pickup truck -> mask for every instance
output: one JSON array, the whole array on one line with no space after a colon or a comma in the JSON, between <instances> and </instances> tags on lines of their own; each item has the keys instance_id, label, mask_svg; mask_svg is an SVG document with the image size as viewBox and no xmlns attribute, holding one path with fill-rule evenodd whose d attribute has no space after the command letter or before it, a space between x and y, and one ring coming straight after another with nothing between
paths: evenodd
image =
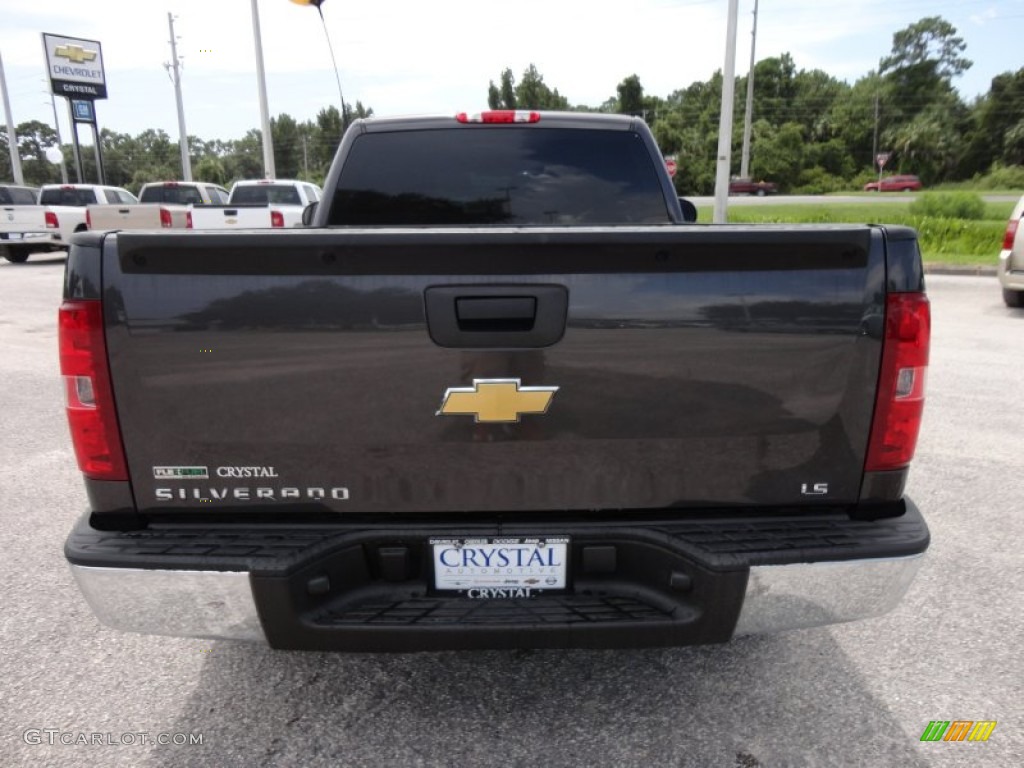
<instances>
[{"instance_id":1,"label":"pickup truck","mask_svg":"<svg viewBox=\"0 0 1024 768\"><path fill-rule=\"evenodd\" d=\"M665 646L724 642L736 635L808 627L880 615L894 607L911 583L930 540L922 514L903 493L922 415L930 320L916 233L908 228L864 225L746 226L692 224L696 210L678 200L653 137L644 122L627 116L499 111L448 117L355 120L344 136L326 180L328 193L299 230L90 233L77 236L67 264L59 339L71 434L90 503L64 545L72 572L98 619L113 627L146 633L261 641L279 649L394 651L491 648Z\"/></svg>"},{"instance_id":2,"label":"pickup truck","mask_svg":"<svg viewBox=\"0 0 1024 768\"><path fill-rule=\"evenodd\" d=\"M319 187L308 182L289 180L246 180L237 182L232 187L227 205L193 206L190 227L196 229L221 229L280 228L293 227L301 224L302 212L307 206L320 200L321 192Z\"/></svg>"},{"instance_id":3,"label":"pickup truck","mask_svg":"<svg viewBox=\"0 0 1024 768\"><path fill-rule=\"evenodd\" d=\"M124 188L84 184L72 185L44 185L39 192L38 205L20 206L9 210L5 205L4 215L0 217L0 242L4 241L2 254L9 262L24 263L33 252L45 252L67 249L72 234L88 229L86 207L93 204L108 205L118 205L138 202L134 196Z\"/></svg>"},{"instance_id":4,"label":"pickup truck","mask_svg":"<svg viewBox=\"0 0 1024 768\"><path fill-rule=\"evenodd\" d=\"M18 257L23 250L22 245L23 236L20 224L21 211L37 204L39 191L37 188L19 185L7 184L0 184L0 256L14 262L19 261ZM12 260L10 247L13 243L15 257ZM16 218L20 223L15 224Z\"/></svg>"},{"instance_id":5,"label":"pickup truck","mask_svg":"<svg viewBox=\"0 0 1024 768\"><path fill-rule=\"evenodd\" d=\"M204 182L164 181L144 184L140 190L138 205L90 205L87 209L86 219L87 227L93 230L177 228L190 228L193 206L214 205L226 202L229 194L222 187Z\"/></svg>"}]
</instances>

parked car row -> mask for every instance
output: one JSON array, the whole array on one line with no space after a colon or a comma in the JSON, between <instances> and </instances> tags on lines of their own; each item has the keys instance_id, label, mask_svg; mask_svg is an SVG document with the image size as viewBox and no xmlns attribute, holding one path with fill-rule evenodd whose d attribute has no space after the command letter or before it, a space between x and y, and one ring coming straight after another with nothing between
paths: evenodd
<instances>
[{"instance_id":1,"label":"parked car row","mask_svg":"<svg viewBox=\"0 0 1024 768\"><path fill-rule=\"evenodd\" d=\"M302 211L309 204L319 201L322 193L318 185L296 180L253 180L237 182L229 192L220 186L203 182L159 182L143 185L138 198L126 189L102 185L78 184L45 185L38 190L23 185L0 185L0 256L15 264L25 262L31 253L66 249L73 233L89 230L178 228L206 229L291 227L301 223Z\"/></svg>"}]
</instances>

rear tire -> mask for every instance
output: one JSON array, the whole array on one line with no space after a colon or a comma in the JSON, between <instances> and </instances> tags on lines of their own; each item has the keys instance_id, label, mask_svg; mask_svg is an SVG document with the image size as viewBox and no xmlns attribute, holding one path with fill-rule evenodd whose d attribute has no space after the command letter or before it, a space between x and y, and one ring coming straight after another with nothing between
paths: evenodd
<instances>
[{"instance_id":1,"label":"rear tire","mask_svg":"<svg viewBox=\"0 0 1024 768\"><path fill-rule=\"evenodd\" d=\"M17 249L9 247L3 251L4 258L11 263L24 263L28 258L30 253L29 250L21 248Z\"/></svg>"},{"instance_id":2,"label":"rear tire","mask_svg":"<svg viewBox=\"0 0 1024 768\"><path fill-rule=\"evenodd\" d=\"M1004 302L1008 308L1024 308L1024 291L1005 289L1002 292Z\"/></svg>"}]
</instances>

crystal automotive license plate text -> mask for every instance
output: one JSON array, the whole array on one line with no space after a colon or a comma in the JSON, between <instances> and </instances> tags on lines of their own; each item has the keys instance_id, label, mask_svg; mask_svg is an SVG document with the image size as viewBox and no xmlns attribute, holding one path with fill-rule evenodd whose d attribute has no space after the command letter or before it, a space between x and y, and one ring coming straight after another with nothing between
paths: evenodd
<instances>
[{"instance_id":1,"label":"crystal automotive license plate text","mask_svg":"<svg viewBox=\"0 0 1024 768\"><path fill-rule=\"evenodd\" d=\"M567 562L569 547L569 537L523 538L434 538L430 539L433 554L434 572L434 585L437 590L474 591L485 589L488 593L479 596L521 597L549 590L564 590L567 586ZM521 590L529 590L524 596Z\"/></svg>"}]
</instances>

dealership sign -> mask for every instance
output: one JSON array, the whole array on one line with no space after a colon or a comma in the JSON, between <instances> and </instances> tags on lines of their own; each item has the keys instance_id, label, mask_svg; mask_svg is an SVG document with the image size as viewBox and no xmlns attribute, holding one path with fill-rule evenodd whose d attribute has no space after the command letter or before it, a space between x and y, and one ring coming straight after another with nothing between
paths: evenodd
<instances>
[{"instance_id":1,"label":"dealership sign","mask_svg":"<svg viewBox=\"0 0 1024 768\"><path fill-rule=\"evenodd\" d=\"M100 42L44 33L42 36L52 93L69 98L93 100L107 98L107 94L101 47Z\"/></svg>"}]
</instances>

